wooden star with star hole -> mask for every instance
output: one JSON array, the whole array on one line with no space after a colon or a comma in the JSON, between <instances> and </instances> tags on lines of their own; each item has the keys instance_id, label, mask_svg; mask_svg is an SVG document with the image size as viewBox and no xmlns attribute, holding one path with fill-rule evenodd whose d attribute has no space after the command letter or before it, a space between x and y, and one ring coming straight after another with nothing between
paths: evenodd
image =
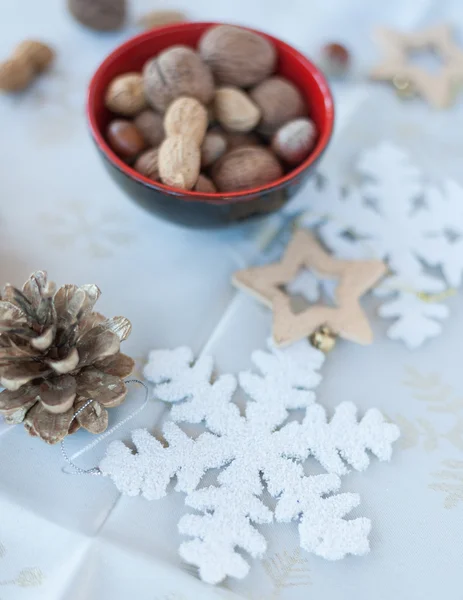
<instances>
[{"instance_id":1,"label":"wooden star with star hole","mask_svg":"<svg viewBox=\"0 0 463 600\"><path fill-rule=\"evenodd\" d=\"M383 60L371 70L370 76L377 80L409 82L413 89L436 108L446 108L451 104L455 96L456 86L463 81L463 50L454 42L450 25L439 25L419 32L411 33L403 33L385 28L377 28L375 36L384 53ZM410 52L431 49L442 61L442 65L437 73L430 72L412 63L410 59Z\"/></svg>"},{"instance_id":2,"label":"wooden star with star hole","mask_svg":"<svg viewBox=\"0 0 463 600\"><path fill-rule=\"evenodd\" d=\"M322 326L327 326L336 334L346 339L362 344L371 343L373 337L370 325L359 303L360 297L377 283L386 272L387 268L383 262L375 260L355 261L347 261L336 259L323 249L312 234L299 228L294 234L281 261L267 265L240 270L233 275L233 283L238 287L254 295L273 310L273 337L276 345L283 346L309 336ZM301 269L312 269L318 276L339 280L335 293L335 307L315 304L296 315L291 308L291 297L282 288L296 277Z\"/></svg>"}]
</instances>

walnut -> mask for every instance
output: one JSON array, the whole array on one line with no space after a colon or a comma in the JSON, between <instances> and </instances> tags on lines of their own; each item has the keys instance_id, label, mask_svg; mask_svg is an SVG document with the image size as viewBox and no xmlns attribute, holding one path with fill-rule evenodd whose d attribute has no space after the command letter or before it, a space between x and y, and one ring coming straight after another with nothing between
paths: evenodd
<instances>
[{"instance_id":1,"label":"walnut","mask_svg":"<svg viewBox=\"0 0 463 600\"><path fill-rule=\"evenodd\" d=\"M211 68L215 76L220 83L233 85L245 88L256 84L273 73L276 65L277 55L276 50L272 43L262 36L242 28L225 25L219 25L208 29L201 38L199 44L199 51L202 58Z\"/></svg>"},{"instance_id":2,"label":"walnut","mask_svg":"<svg viewBox=\"0 0 463 600\"><path fill-rule=\"evenodd\" d=\"M149 103L160 112L164 112L172 101L179 96L189 96L195 98L205 105L209 104L214 94L214 83L212 74L209 68L195 51L186 46L179 45L170 47L146 63L143 70L145 93Z\"/></svg>"},{"instance_id":3,"label":"walnut","mask_svg":"<svg viewBox=\"0 0 463 600\"><path fill-rule=\"evenodd\" d=\"M75 19L85 26L100 31L109 31L121 28L125 21L127 10L127 4L126 0L68 0L68 8Z\"/></svg>"},{"instance_id":4,"label":"walnut","mask_svg":"<svg viewBox=\"0 0 463 600\"><path fill-rule=\"evenodd\" d=\"M215 163L212 169L212 178L217 188L221 192L228 192L244 190L264 185L273 181L281 177L283 173L282 167L273 153L264 147L239 147L227 153Z\"/></svg>"},{"instance_id":5,"label":"walnut","mask_svg":"<svg viewBox=\"0 0 463 600\"><path fill-rule=\"evenodd\" d=\"M296 86L288 80L280 76L273 76L260 83L250 91L250 96L260 109L262 117L258 127L258 131L266 135L271 135L284 124L290 120L307 115L307 109L305 101L302 95Z\"/></svg>"},{"instance_id":6,"label":"walnut","mask_svg":"<svg viewBox=\"0 0 463 600\"><path fill-rule=\"evenodd\" d=\"M141 74L133 72L129 72L119 76L112 80L105 94L105 104L108 109L117 114L128 116L134 116L147 107L147 103L144 92L143 81Z\"/></svg>"}]
</instances>

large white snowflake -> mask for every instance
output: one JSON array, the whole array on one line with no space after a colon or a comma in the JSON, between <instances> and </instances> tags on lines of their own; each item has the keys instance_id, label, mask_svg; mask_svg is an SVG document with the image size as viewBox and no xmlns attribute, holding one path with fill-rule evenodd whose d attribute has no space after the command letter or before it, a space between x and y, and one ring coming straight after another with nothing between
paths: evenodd
<instances>
[{"instance_id":1,"label":"large white snowflake","mask_svg":"<svg viewBox=\"0 0 463 600\"><path fill-rule=\"evenodd\" d=\"M410 161L406 153L392 144L384 142L362 154L357 164L357 170L361 180L359 184L343 190L336 183L327 181L321 186L314 182L304 199L288 207L290 214L306 211L299 222L305 226L318 226L319 235L325 244L341 258L376 258L387 261L391 274L377 290L376 295L387 298L379 312L381 316L398 318L389 330L390 338L403 340L410 348L419 346L423 341L440 333L442 327L439 322L449 316L448 308L440 302L449 286L460 286L463 276L463 190L457 183L448 180L438 187L427 184L422 172Z\"/></svg>"},{"instance_id":2,"label":"large white snowflake","mask_svg":"<svg viewBox=\"0 0 463 600\"><path fill-rule=\"evenodd\" d=\"M193 353L187 348L151 352L145 375L157 385L156 397L173 404L171 418L164 426L163 433L168 446L163 445L145 430L136 430L132 435L136 453L122 442L112 442L100 466L101 471L112 479L122 493L132 496L140 494L149 500L163 497L172 478L177 477L176 490L186 492L186 504L200 513L185 515L179 522L179 532L193 538L180 546L180 553L184 560L198 566L201 579L216 584L228 576L242 578L248 573L249 565L237 548L243 549L254 557L261 557L266 549L266 540L253 524L298 520L302 548L328 559L340 559L349 553L359 555L369 552L370 521L366 518L346 519L346 515L359 503L359 495L351 493L337 493L341 483L340 476L348 472L348 465L361 471L369 465L368 449L381 460L390 460L392 442L400 435L396 425L385 422L380 412L371 408L358 423L354 404L347 402L340 404L330 421L321 406L315 402L313 389L321 379L317 372L324 360L324 355L304 341L283 350L256 351L251 358L261 374L245 372L239 374L239 385L249 397L244 416L232 399L238 383L233 375L224 375L211 382L214 361L206 356L193 363ZM177 426L178 422L199 423L203 420L208 430L194 439ZM311 455L326 469L326 474L304 475L303 462ZM209 469L222 468L215 485L200 487L202 477ZM277 502L273 512L261 499L265 486ZM289 410L304 409L304 419L287 422Z\"/></svg>"}]
</instances>

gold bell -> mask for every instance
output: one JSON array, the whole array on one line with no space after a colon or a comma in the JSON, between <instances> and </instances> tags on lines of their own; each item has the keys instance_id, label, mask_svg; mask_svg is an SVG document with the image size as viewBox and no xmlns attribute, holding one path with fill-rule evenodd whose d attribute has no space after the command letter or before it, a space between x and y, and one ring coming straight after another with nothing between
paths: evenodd
<instances>
[{"instance_id":1,"label":"gold bell","mask_svg":"<svg viewBox=\"0 0 463 600\"><path fill-rule=\"evenodd\" d=\"M309 338L312 345L324 353L330 352L334 347L336 343L336 335L328 326L324 325L315 331Z\"/></svg>"},{"instance_id":2,"label":"gold bell","mask_svg":"<svg viewBox=\"0 0 463 600\"><path fill-rule=\"evenodd\" d=\"M400 98L407 99L412 98L415 94L415 89L411 81L404 77L398 76L394 76L392 80L395 89L397 94Z\"/></svg>"}]
</instances>

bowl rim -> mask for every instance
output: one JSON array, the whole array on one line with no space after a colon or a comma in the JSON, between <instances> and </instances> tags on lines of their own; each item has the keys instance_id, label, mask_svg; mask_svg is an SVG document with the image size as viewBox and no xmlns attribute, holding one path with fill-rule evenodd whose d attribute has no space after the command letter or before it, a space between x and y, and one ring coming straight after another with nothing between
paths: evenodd
<instances>
[{"instance_id":1,"label":"bowl rim","mask_svg":"<svg viewBox=\"0 0 463 600\"><path fill-rule=\"evenodd\" d=\"M333 133L334 123L334 103L332 94L326 79L318 67L294 47L274 36L256 29L240 25L218 22L199 22L195 21L168 25L146 31L131 38L115 48L103 61L92 76L88 89L86 108L86 115L92 137L95 143L112 165L131 179L149 188L178 197L185 201L193 201L214 204L224 204L250 200L263 193L279 189L292 181L318 160L325 150ZM195 27L212 27L218 25L226 25L238 27L263 36L278 46L282 46L300 62L316 81L324 99L326 126L314 149L302 163L280 178L262 186L234 192L203 193L171 187L160 182L156 182L140 174L120 159L110 147L98 126L94 109L97 95L96 90L102 73L106 70L107 66L122 56L128 49L149 39L161 32L180 31Z\"/></svg>"}]
</instances>

